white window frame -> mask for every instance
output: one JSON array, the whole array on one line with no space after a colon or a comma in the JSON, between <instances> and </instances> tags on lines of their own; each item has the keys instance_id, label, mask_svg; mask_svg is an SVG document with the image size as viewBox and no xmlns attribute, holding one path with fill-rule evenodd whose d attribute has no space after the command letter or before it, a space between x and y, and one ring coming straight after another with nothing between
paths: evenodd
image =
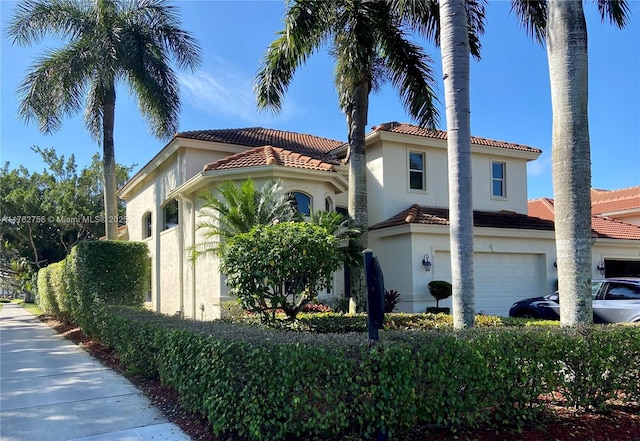
<instances>
[{"instance_id":1,"label":"white window frame","mask_svg":"<svg viewBox=\"0 0 640 441\"><path fill-rule=\"evenodd\" d=\"M412 192L426 192L426 153L422 151L409 150L407 155L408 181L408 190ZM412 154L420 155L422 158L422 169L413 169L411 166L411 158ZM421 173L421 188L411 188L412 182L411 177L412 173Z\"/></svg>"},{"instance_id":2,"label":"white window frame","mask_svg":"<svg viewBox=\"0 0 640 441\"><path fill-rule=\"evenodd\" d=\"M507 166L506 162L502 161L492 160L491 163L491 183L490 181L491 197L494 199L507 199ZM502 173L502 177L496 177L494 174L494 165L501 165ZM496 182L500 184L500 190L501 194L495 194L495 186Z\"/></svg>"}]
</instances>

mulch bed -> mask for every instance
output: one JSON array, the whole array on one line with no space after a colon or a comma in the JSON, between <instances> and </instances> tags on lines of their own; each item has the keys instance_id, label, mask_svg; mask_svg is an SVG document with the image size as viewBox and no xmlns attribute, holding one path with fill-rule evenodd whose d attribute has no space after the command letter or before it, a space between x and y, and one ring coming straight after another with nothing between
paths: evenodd
<instances>
[{"instance_id":1,"label":"mulch bed","mask_svg":"<svg viewBox=\"0 0 640 441\"><path fill-rule=\"evenodd\" d=\"M536 425L517 431L507 429L477 430L470 432L465 431L453 433L449 430L431 428L400 435L394 438L404 441L490 441L511 440L534 441L640 441L640 404L633 406L614 406L608 414L592 414L580 413L570 408L555 406L551 416ZM112 350L89 338L79 328L58 321L48 316L41 316L40 319L66 338L81 346L106 366L124 375L149 398L152 403L172 422L176 424L195 441L224 441L212 434L205 417L185 410L180 404L178 394L171 388L163 385L158 381L135 375L130 375Z\"/></svg>"}]
</instances>

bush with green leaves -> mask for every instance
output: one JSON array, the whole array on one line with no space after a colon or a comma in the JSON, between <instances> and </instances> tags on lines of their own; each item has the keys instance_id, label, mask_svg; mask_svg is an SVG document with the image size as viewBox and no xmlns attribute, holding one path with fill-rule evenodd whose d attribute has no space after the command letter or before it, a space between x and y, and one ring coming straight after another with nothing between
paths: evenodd
<instances>
[{"instance_id":1,"label":"bush with green leaves","mask_svg":"<svg viewBox=\"0 0 640 441\"><path fill-rule=\"evenodd\" d=\"M452 284L446 281L435 280L428 283L429 292L436 300L436 308L439 308L439 301L446 299L452 295Z\"/></svg>"},{"instance_id":2,"label":"bush with green leaves","mask_svg":"<svg viewBox=\"0 0 640 441\"><path fill-rule=\"evenodd\" d=\"M452 328L424 331L398 329L381 331L380 343L370 350L366 343L366 316L341 316L345 321L352 318L365 324L360 332L321 334L310 332L292 332L243 323L186 321L141 310L108 307L100 310L100 339L115 349L129 369L156 378L175 389L186 408L207 416L213 432L218 437L253 440L320 439L370 439L377 429L391 436L401 432L406 439L426 426L456 429L480 427L519 427L539 421L541 413L551 412L543 398L553 391L570 399L569 404L586 411L605 410L608 405L630 404L638 399L640 355L640 326L596 326L580 329L537 327L488 327L456 332ZM420 314L425 321L441 315Z\"/></svg>"},{"instance_id":3,"label":"bush with green leaves","mask_svg":"<svg viewBox=\"0 0 640 441\"><path fill-rule=\"evenodd\" d=\"M38 305L44 312L64 321L77 323L87 332L91 333L96 322L95 317L98 309L105 304L115 304L142 307L149 280L148 248L146 244L133 242L101 241L85 241L76 245L65 259L39 270L38 275Z\"/></svg>"},{"instance_id":4,"label":"bush with green leaves","mask_svg":"<svg viewBox=\"0 0 640 441\"><path fill-rule=\"evenodd\" d=\"M344 255L339 252L336 237L328 232L326 228L304 222L285 222L276 224L255 226L250 232L237 234L227 240L221 248L221 270L227 277L227 283L231 288L230 292L240 300L244 308L251 312L258 313L267 321L275 320L277 310L281 310L293 321L306 304L316 299L318 291L330 285L333 272L340 268L344 261Z\"/></svg>"}]
</instances>

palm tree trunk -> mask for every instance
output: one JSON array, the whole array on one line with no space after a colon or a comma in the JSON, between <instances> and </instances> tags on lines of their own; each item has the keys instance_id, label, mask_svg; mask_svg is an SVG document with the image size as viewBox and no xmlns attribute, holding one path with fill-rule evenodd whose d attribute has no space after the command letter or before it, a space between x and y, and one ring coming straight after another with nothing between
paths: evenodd
<instances>
[{"instance_id":1,"label":"palm tree trunk","mask_svg":"<svg viewBox=\"0 0 640 441\"><path fill-rule=\"evenodd\" d=\"M551 89L553 120L552 143L552 166L555 206L555 230L558 270L558 285L562 298L560 309L561 325L566 326L592 322L591 275L591 209L590 196L591 178L590 149L587 102L588 90L588 65L586 24L581 0L549 0L546 38Z\"/></svg>"},{"instance_id":2,"label":"palm tree trunk","mask_svg":"<svg viewBox=\"0 0 640 441\"><path fill-rule=\"evenodd\" d=\"M449 191L451 266L452 276L452 306L455 329L473 327L475 312L474 274L473 265L473 218L471 154L470 111L469 86L470 70L470 52L465 4L465 0L441 0L440 5L441 37L441 54L443 70L447 127Z\"/></svg>"},{"instance_id":3,"label":"palm tree trunk","mask_svg":"<svg viewBox=\"0 0 640 441\"><path fill-rule=\"evenodd\" d=\"M368 244L368 217L367 194L367 174L365 140L368 109L369 87L369 82L365 79L355 86L353 93L353 104L347 114L350 147L349 170L349 185L348 210L355 223L355 228L359 229L360 233L356 243L359 250L364 250ZM366 309L366 282L364 272L364 266L350 268L350 283L351 295L356 301L356 305L359 310Z\"/></svg>"},{"instance_id":4,"label":"palm tree trunk","mask_svg":"<svg viewBox=\"0 0 640 441\"><path fill-rule=\"evenodd\" d=\"M113 87L106 93L105 102L103 108L103 169L104 191L105 225L106 240L116 240L118 233L118 210L116 193L117 189L113 133L114 129L115 95L115 88Z\"/></svg>"}]
</instances>

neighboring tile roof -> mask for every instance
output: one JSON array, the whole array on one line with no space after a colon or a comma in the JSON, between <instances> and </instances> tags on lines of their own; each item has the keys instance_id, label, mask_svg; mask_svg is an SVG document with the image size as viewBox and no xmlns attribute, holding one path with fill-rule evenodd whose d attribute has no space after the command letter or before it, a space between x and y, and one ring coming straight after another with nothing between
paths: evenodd
<instances>
[{"instance_id":1,"label":"neighboring tile roof","mask_svg":"<svg viewBox=\"0 0 640 441\"><path fill-rule=\"evenodd\" d=\"M327 154L331 151L344 144L344 142L305 134L258 127L245 128L210 130L189 131L177 133L175 137L187 138L205 141L216 142L254 147L259 147L269 145L305 154L317 155L318 152Z\"/></svg>"},{"instance_id":2,"label":"neighboring tile roof","mask_svg":"<svg viewBox=\"0 0 640 441\"><path fill-rule=\"evenodd\" d=\"M528 201L528 215L548 220L554 220L554 200L546 198L541 198Z\"/></svg>"},{"instance_id":3,"label":"neighboring tile roof","mask_svg":"<svg viewBox=\"0 0 640 441\"><path fill-rule=\"evenodd\" d=\"M501 228L554 231L554 224L550 221L518 213L507 211L502 211L498 212L474 210L474 226L478 227ZM373 230L403 225L410 223L429 225L438 225L449 226L449 210L445 208L420 206L416 204L384 221L373 225L369 230Z\"/></svg>"},{"instance_id":4,"label":"neighboring tile roof","mask_svg":"<svg viewBox=\"0 0 640 441\"><path fill-rule=\"evenodd\" d=\"M443 131L424 128L409 124L396 122L388 122L373 127L374 131L382 130L394 133L405 134L437 139L446 140L447 138L447 132ZM540 153L542 152L542 150L524 145L476 137L471 137L472 144L503 148Z\"/></svg>"},{"instance_id":5,"label":"neighboring tile roof","mask_svg":"<svg viewBox=\"0 0 640 441\"><path fill-rule=\"evenodd\" d=\"M640 226L626 223L604 216L596 215L592 217L592 237L608 238L615 239L621 239L640 240ZM553 221L555 217L554 208L554 199L542 198L528 201L528 212L529 216L534 216L539 218Z\"/></svg>"},{"instance_id":6,"label":"neighboring tile roof","mask_svg":"<svg viewBox=\"0 0 640 441\"><path fill-rule=\"evenodd\" d=\"M299 153L284 149L267 145L229 156L204 166L203 171L230 169L270 165L274 164L289 167L323 171L336 171L332 164Z\"/></svg>"},{"instance_id":7,"label":"neighboring tile roof","mask_svg":"<svg viewBox=\"0 0 640 441\"><path fill-rule=\"evenodd\" d=\"M636 209L640 211L640 186L614 190L605 190L591 189L592 211L593 214L599 214L620 211L632 210Z\"/></svg>"},{"instance_id":8,"label":"neighboring tile roof","mask_svg":"<svg viewBox=\"0 0 640 441\"><path fill-rule=\"evenodd\" d=\"M617 239L640 240L640 226L630 224L606 217L602 216L592 216L592 237Z\"/></svg>"}]
</instances>

